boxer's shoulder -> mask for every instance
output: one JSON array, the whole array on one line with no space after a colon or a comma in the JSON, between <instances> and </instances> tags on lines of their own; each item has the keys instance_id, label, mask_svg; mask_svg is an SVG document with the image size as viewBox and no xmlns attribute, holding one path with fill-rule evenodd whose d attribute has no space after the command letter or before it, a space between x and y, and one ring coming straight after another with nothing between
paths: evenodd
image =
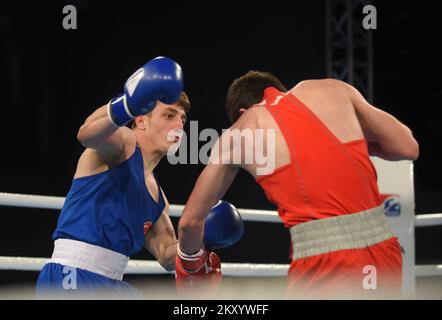
<instances>
[{"instance_id":1,"label":"boxer's shoulder","mask_svg":"<svg viewBox=\"0 0 442 320\"><path fill-rule=\"evenodd\" d=\"M298 83L292 88L288 91L296 96L306 94L311 94L312 92L316 94L320 93L326 93L328 94L346 90L346 86L349 85L340 80L331 78L324 78L322 79L312 79L304 80Z\"/></svg>"},{"instance_id":2,"label":"boxer's shoulder","mask_svg":"<svg viewBox=\"0 0 442 320\"><path fill-rule=\"evenodd\" d=\"M238 120L231 128L244 129L250 128L248 129L261 128L260 124L267 119L270 115L264 106L256 105L246 110Z\"/></svg>"},{"instance_id":3,"label":"boxer's shoulder","mask_svg":"<svg viewBox=\"0 0 442 320\"><path fill-rule=\"evenodd\" d=\"M98 149L86 148L80 157L77 164L76 172L74 176L76 178L97 174L105 171L121 163L129 158L134 154L137 142L134 134L131 129L124 127L117 129L121 133L122 147L120 152L109 155L106 151L105 147Z\"/></svg>"}]
</instances>

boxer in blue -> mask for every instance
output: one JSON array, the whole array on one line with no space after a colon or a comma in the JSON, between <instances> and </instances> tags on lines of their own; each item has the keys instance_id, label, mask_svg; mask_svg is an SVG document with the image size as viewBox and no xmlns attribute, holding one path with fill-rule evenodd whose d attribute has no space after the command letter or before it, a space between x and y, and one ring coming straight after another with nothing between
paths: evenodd
<instances>
[{"instance_id":1,"label":"boxer in blue","mask_svg":"<svg viewBox=\"0 0 442 320\"><path fill-rule=\"evenodd\" d=\"M150 61L134 73L126 82L123 93L95 111L84 123L78 133L78 140L86 147L77 164L77 169L54 233L54 249L51 260L43 267L37 282L37 298L102 298L106 297L129 298L142 298L141 294L132 286L121 280L130 256L140 251L144 245L167 271L174 270L177 250L177 239L168 214L169 204L153 173L155 167L170 149L178 148L183 128L190 105L187 95L182 91L183 83L181 68L177 63L167 57L159 57ZM206 221L206 246L213 249L231 245L241 237L243 228L239 214L230 203L222 201L211 209ZM132 130L124 125L133 120Z\"/></svg>"},{"instance_id":2,"label":"boxer in blue","mask_svg":"<svg viewBox=\"0 0 442 320\"><path fill-rule=\"evenodd\" d=\"M136 289L121 279L130 256L140 251L144 245L166 270L174 270L177 240L168 214L169 204L153 173L157 164L170 148L178 144L190 105L187 95L183 91L183 81L181 67L174 61L165 57L158 57L148 62L134 73L125 84L123 93L95 111L79 129L77 138L86 149L80 157L72 184L53 235L54 249L51 260L43 267L37 282L37 297L48 297L65 298L90 296L102 298L104 294L121 297L142 297ZM135 121L131 129L125 126L129 121Z\"/></svg>"}]
</instances>

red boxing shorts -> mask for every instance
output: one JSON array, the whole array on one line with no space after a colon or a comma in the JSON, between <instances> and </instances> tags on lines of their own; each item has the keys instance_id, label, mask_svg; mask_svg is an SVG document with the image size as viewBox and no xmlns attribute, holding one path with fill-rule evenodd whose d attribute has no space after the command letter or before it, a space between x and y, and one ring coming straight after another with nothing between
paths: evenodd
<instances>
[{"instance_id":1,"label":"red boxing shorts","mask_svg":"<svg viewBox=\"0 0 442 320\"><path fill-rule=\"evenodd\" d=\"M398 240L391 232L385 218L383 206L379 206L362 212L311 221L294 226L290 229L293 253L292 260L288 273L289 278L287 294L288 298L320 298L324 299L347 298L393 298L399 296L401 292L402 274L402 259L400 246Z\"/></svg>"}]
</instances>

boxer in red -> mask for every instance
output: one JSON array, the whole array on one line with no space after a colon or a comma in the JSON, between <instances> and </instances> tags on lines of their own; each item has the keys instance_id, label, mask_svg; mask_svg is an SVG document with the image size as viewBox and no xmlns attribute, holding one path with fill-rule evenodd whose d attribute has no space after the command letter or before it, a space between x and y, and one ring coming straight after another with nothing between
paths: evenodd
<instances>
[{"instance_id":1,"label":"boxer in red","mask_svg":"<svg viewBox=\"0 0 442 320\"><path fill-rule=\"evenodd\" d=\"M279 216L290 232L292 241L292 261L288 273L288 297L315 297L326 298L371 296L375 293L386 294L400 294L402 273L402 258L399 244L386 222L377 183L377 175L369 155L380 157L387 160L418 159L419 148L409 129L391 115L369 104L355 88L341 81L329 79L303 81L288 91L278 79L269 73L252 71L234 81L228 90L227 111L233 126L223 134L212 150L213 157L200 176L187 203L179 223L178 234L180 253L188 255L205 252L202 244L205 213L221 198L232 182L240 167L252 175L278 209ZM264 130L263 154L274 155L272 170L261 170L267 165L257 161L247 161L247 143L224 143L234 140L234 132L249 130L253 132L252 146L253 152L260 148L256 141L259 129ZM239 163L231 160L235 153L241 155Z\"/></svg>"}]
</instances>

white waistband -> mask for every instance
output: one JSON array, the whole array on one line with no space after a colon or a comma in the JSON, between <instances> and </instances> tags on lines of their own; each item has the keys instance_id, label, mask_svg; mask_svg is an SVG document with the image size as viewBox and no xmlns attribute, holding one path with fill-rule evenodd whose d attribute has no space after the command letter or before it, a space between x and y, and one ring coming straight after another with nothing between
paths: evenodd
<instances>
[{"instance_id":1,"label":"white waistband","mask_svg":"<svg viewBox=\"0 0 442 320\"><path fill-rule=\"evenodd\" d=\"M356 213L310 221L296 225L290 228L293 252L292 259L294 260L339 250L364 248L389 239L394 236L391 231L385 217L383 206L381 206Z\"/></svg>"},{"instance_id":2,"label":"white waistband","mask_svg":"<svg viewBox=\"0 0 442 320\"><path fill-rule=\"evenodd\" d=\"M126 256L108 249L93 245L80 241L68 239L57 239L54 243L54 249L50 263L57 263L82 269L99 274L112 279L118 280L122 280L124 272L130 258Z\"/></svg>"}]
</instances>

